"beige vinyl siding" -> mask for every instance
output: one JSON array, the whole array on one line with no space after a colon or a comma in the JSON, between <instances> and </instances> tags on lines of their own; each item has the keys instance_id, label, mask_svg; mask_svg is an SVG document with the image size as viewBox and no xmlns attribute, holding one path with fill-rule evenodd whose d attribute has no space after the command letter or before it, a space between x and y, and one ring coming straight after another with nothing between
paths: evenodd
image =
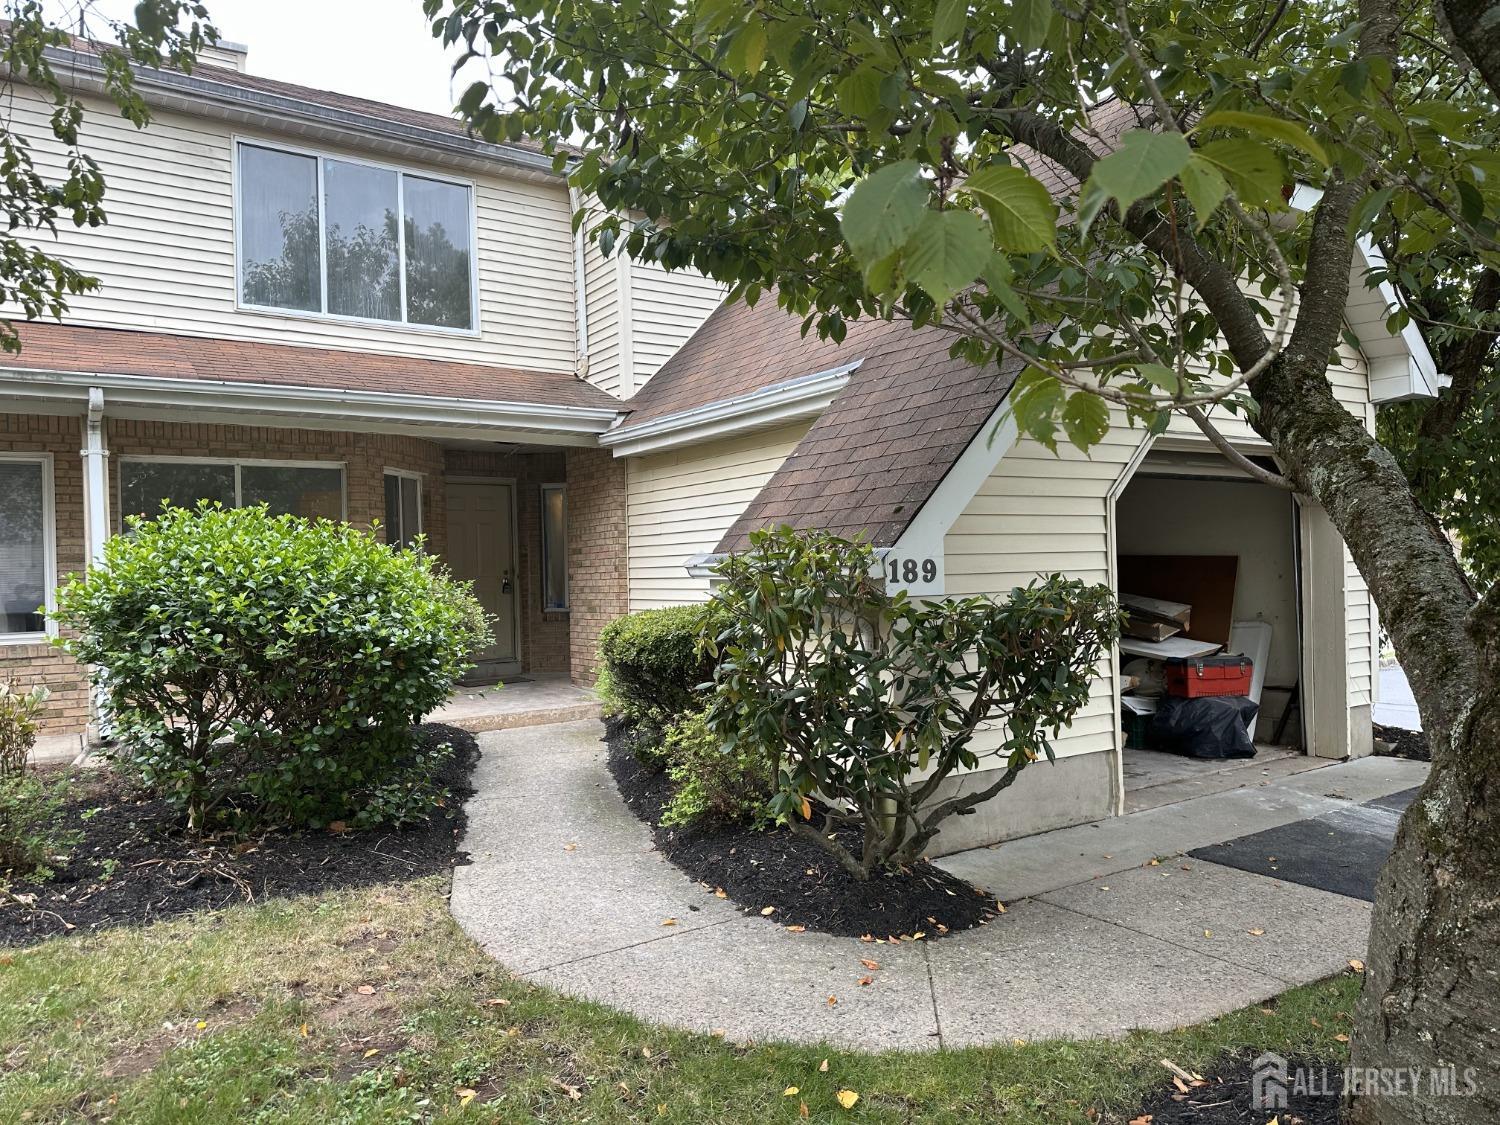
<instances>
[{"instance_id":1,"label":"beige vinyl siding","mask_svg":"<svg viewBox=\"0 0 1500 1125\"><path fill-rule=\"evenodd\" d=\"M944 548L947 594L958 596L989 593L1000 595L1041 575L1056 572L1092 583L1110 583L1113 569L1109 511L1111 492L1143 439L1141 431L1129 429L1120 415L1103 441L1086 456L1064 441L1056 456L1030 438L1023 438L1004 456L945 536ZM1089 702L1053 744L1059 757L1113 749L1116 729L1114 661L1103 661ZM980 741L978 749L987 749L999 742L996 734Z\"/></svg>"},{"instance_id":2,"label":"beige vinyl siding","mask_svg":"<svg viewBox=\"0 0 1500 1125\"><path fill-rule=\"evenodd\" d=\"M490 363L538 370L569 371L574 369L573 251L565 184L531 182L499 173L474 175L317 145L169 111L157 111L149 128L137 132L109 103L87 97L83 148L99 161L106 181L108 225L93 230L60 223L58 241L45 243L80 269L101 279L100 291L70 299L72 323L266 341ZM369 160L474 183L478 230L479 332L467 334L236 308L233 142L235 138ZM63 173L65 155L46 125L46 110L34 93L21 87L15 94L12 126L31 143L39 163L50 176Z\"/></svg>"},{"instance_id":3,"label":"beige vinyl siding","mask_svg":"<svg viewBox=\"0 0 1500 1125\"><path fill-rule=\"evenodd\" d=\"M585 306L587 311L588 381L617 397L629 397L621 388L621 327L619 289L619 263L614 257L606 258L592 241L586 241L584 253Z\"/></svg>"},{"instance_id":4,"label":"beige vinyl siding","mask_svg":"<svg viewBox=\"0 0 1500 1125\"><path fill-rule=\"evenodd\" d=\"M724 534L807 432L809 421L634 458L628 462L628 551L631 610L703 601L709 593L709 580L690 577L682 564L690 557L712 551Z\"/></svg>"},{"instance_id":5,"label":"beige vinyl siding","mask_svg":"<svg viewBox=\"0 0 1500 1125\"><path fill-rule=\"evenodd\" d=\"M691 270L668 271L653 262L633 262L631 268L635 390L639 390L702 324L723 299L725 288L710 278Z\"/></svg>"}]
</instances>

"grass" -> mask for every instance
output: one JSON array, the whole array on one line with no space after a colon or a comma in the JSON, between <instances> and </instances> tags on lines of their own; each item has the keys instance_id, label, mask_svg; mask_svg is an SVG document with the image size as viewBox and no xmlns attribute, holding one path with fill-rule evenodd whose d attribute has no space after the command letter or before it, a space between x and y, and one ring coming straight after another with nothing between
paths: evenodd
<instances>
[{"instance_id":1,"label":"grass","mask_svg":"<svg viewBox=\"0 0 1500 1125\"><path fill-rule=\"evenodd\" d=\"M1338 1060L1358 982L1346 976L1288 992L1271 1009L1250 1008L1184 1031L1103 1042L1052 1042L926 1054L869 1054L782 1045L739 1046L708 1036L665 1030L594 1005L568 1000L510 977L463 936L446 913L445 878L266 904L0 953L0 1121L392 1123L437 1119L470 1122L785 1122L812 1121L1064 1123L1127 1120L1144 1095L1167 1080L1160 1058L1201 1070L1223 1052L1245 1049ZM860 1093L851 1111L835 1100L841 1089Z\"/></svg>"}]
</instances>

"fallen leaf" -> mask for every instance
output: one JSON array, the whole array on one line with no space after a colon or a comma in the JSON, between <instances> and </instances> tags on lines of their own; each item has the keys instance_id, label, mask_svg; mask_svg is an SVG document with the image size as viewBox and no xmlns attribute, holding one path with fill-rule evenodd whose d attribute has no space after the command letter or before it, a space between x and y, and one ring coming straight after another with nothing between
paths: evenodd
<instances>
[{"instance_id":1,"label":"fallen leaf","mask_svg":"<svg viewBox=\"0 0 1500 1125\"><path fill-rule=\"evenodd\" d=\"M817 1070L821 1073L826 1073L829 1068L829 1060L825 1057L820 1063Z\"/></svg>"},{"instance_id":2,"label":"fallen leaf","mask_svg":"<svg viewBox=\"0 0 1500 1125\"><path fill-rule=\"evenodd\" d=\"M305 1022L300 1025L299 1031L301 1038L309 1038L309 1025Z\"/></svg>"},{"instance_id":3,"label":"fallen leaf","mask_svg":"<svg viewBox=\"0 0 1500 1125\"><path fill-rule=\"evenodd\" d=\"M776 908L773 906L765 906L760 912L762 916L770 916L776 912Z\"/></svg>"},{"instance_id":4,"label":"fallen leaf","mask_svg":"<svg viewBox=\"0 0 1500 1125\"><path fill-rule=\"evenodd\" d=\"M553 1078L553 1083L565 1092L569 1099L575 1101L581 1100L583 1093L582 1088L565 1082L559 1078Z\"/></svg>"},{"instance_id":5,"label":"fallen leaf","mask_svg":"<svg viewBox=\"0 0 1500 1125\"><path fill-rule=\"evenodd\" d=\"M461 1105L465 1105L474 1100L477 1095L477 1091L471 1088L457 1088L455 1092L458 1097Z\"/></svg>"},{"instance_id":6,"label":"fallen leaf","mask_svg":"<svg viewBox=\"0 0 1500 1125\"><path fill-rule=\"evenodd\" d=\"M1346 1034L1340 1033L1334 1036L1335 1041L1342 1043L1346 1043L1350 1041L1350 1037Z\"/></svg>"},{"instance_id":7,"label":"fallen leaf","mask_svg":"<svg viewBox=\"0 0 1500 1125\"><path fill-rule=\"evenodd\" d=\"M829 1007L835 1006L838 1002L836 995L830 994L827 998L826 1002Z\"/></svg>"},{"instance_id":8,"label":"fallen leaf","mask_svg":"<svg viewBox=\"0 0 1500 1125\"><path fill-rule=\"evenodd\" d=\"M710 1030L711 1037L721 1038L725 1038L726 1034L725 1030L721 1028L715 1028Z\"/></svg>"},{"instance_id":9,"label":"fallen leaf","mask_svg":"<svg viewBox=\"0 0 1500 1125\"><path fill-rule=\"evenodd\" d=\"M859 986L867 986L872 984L874 978L870 976L861 977L857 982Z\"/></svg>"},{"instance_id":10,"label":"fallen leaf","mask_svg":"<svg viewBox=\"0 0 1500 1125\"><path fill-rule=\"evenodd\" d=\"M1204 929L1203 934L1204 938L1212 938L1213 934L1212 930L1208 929Z\"/></svg>"},{"instance_id":11,"label":"fallen leaf","mask_svg":"<svg viewBox=\"0 0 1500 1125\"><path fill-rule=\"evenodd\" d=\"M666 927L675 926L678 924L678 920L674 917L669 917L661 922L660 925Z\"/></svg>"},{"instance_id":12,"label":"fallen leaf","mask_svg":"<svg viewBox=\"0 0 1500 1125\"><path fill-rule=\"evenodd\" d=\"M788 1086L782 1092L784 1097L790 1097L795 1096L800 1092L798 1086Z\"/></svg>"},{"instance_id":13,"label":"fallen leaf","mask_svg":"<svg viewBox=\"0 0 1500 1125\"><path fill-rule=\"evenodd\" d=\"M1147 862L1147 866L1160 866L1162 861L1158 858L1153 858Z\"/></svg>"},{"instance_id":14,"label":"fallen leaf","mask_svg":"<svg viewBox=\"0 0 1500 1125\"><path fill-rule=\"evenodd\" d=\"M721 899L727 899L727 893L721 886L714 889L714 897Z\"/></svg>"},{"instance_id":15,"label":"fallen leaf","mask_svg":"<svg viewBox=\"0 0 1500 1125\"><path fill-rule=\"evenodd\" d=\"M566 852L572 852L576 850L578 845L570 842L564 846L563 850Z\"/></svg>"},{"instance_id":16,"label":"fallen leaf","mask_svg":"<svg viewBox=\"0 0 1500 1125\"><path fill-rule=\"evenodd\" d=\"M836 1097L839 1104L846 1110L850 1110L859 1100L860 1096L857 1092L845 1089L837 1092Z\"/></svg>"},{"instance_id":17,"label":"fallen leaf","mask_svg":"<svg viewBox=\"0 0 1500 1125\"><path fill-rule=\"evenodd\" d=\"M344 833L347 829L347 825L345 821L340 820L336 820L329 823L328 830L331 833Z\"/></svg>"},{"instance_id":18,"label":"fallen leaf","mask_svg":"<svg viewBox=\"0 0 1500 1125\"><path fill-rule=\"evenodd\" d=\"M373 995L376 990L373 986L367 985L362 985L357 988L357 992L362 995Z\"/></svg>"},{"instance_id":19,"label":"fallen leaf","mask_svg":"<svg viewBox=\"0 0 1500 1125\"><path fill-rule=\"evenodd\" d=\"M880 964L874 960L862 958L861 957L860 962L862 966L873 971L880 969Z\"/></svg>"},{"instance_id":20,"label":"fallen leaf","mask_svg":"<svg viewBox=\"0 0 1500 1125\"><path fill-rule=\"evenodd\" d=\"M800 1118L805 1119L809 1118L810 1114L809 1108L805 1102L800 1102L799 1105L798 1114Z\"/></svg>"},{"instance_id":21,"label":"fallen leaf","mask_svg":"<svg viewBox=\"0 0 1500 1125\"><path fill-rule=\"evenodd\" d=\"M1263 928L1258 927L1247 930L1248 934L1252 936L1264 936L1266 931Z\"/></svg>"},{"instance_id":22,"label":"fallen leaf","mask_svg":"<svg viewBox=\"0 0 1500 1125\"><path fill-rule=\"evenodd\" d=\"M797 933L805 932L806 927L802 925L790 925L785 928L788 932Z\"/></svg>"},{"instance_id":23,"label":"fallen leaf","mask_svg":"<svg viewBox=\"0 0 1500 1125\"><path fill-rule=\"evenodd\" d=\"M1153 1120L1153 1115L1145 1114L1132 1119L1128 1125L1150 1125Z\"/></svg>"},{"instance_id":24,"label":"fallen leaf","mask_svg":"<svg viewBox=\"0 0 1500 1125\"><path fill-rule=\"evenodd\" d=\"M872 934L867 933L860 936L860 941L864 943L872 943L876 940Z\"/></svg>"},{"instance_id":25,"label":"fallen leaf","mask_svg":"<svg viewBox=\"0 0 1500 1125\"><path fill-rule=\"evenodd\" d=\"M804 796L801 803L801 812L804 820L811 820L812 816L812 808L808 798Z\"/></svg>"},{"instance_id":26,"label":"fallen leaf","mask_svg":"<svg viewBox=\"0 0 1500 1125\"><path fill-rule=\"evenodd\" d=\"M1019 1037L1014 1037L1012 1042L1014 1047L1023 1047L1027 1045L1027 1040Z\"/></svg>"},{"instance_id":27,"label":"fallen leaf","mask_svg":"<svg viewBox=\"0 0 1500 1125\"><path fill-rule=\"evenodd\" d=\"M1357 973L1363 973L1366 968L1365 963L1359 959L1350 959L1348 962L1350 969Z\"/></svg>"},{"instance_id":28,"label":"fallen leaf","mask_svg":"<svg viewBox=\"0 0 1500 1125\"><path fill-rule=\"evenodd\" d=\"M1004 903L997 900L995 906L996 913L1003 914L1007 912Z\"/></svg>"},{"instance_id":29,"label":"fallen leaf","mask_svg":"<svg viewBox=\"0 0 1500 1125\"><path fill-rule=\"evenodd\" d=\"M380 1053L380 1048L370 1048L364 1052L363 1057L368 1059Z\"/></svg>"},{"instance_id":30,"label":"fallen leaf","mask_svg":"<svg viewBox=\"0 0 1500 1125\"><path fill-rule=\"evenodd\" d=\"M510 1002L508 999L500 998L485 999L484 1004L491 1007L498 1007L509 1006Z\"/></svg>"},{"instance_id":31,"label":"fallen leaf","mask_svg":"<svg viewBox=\"0 0 1500 1125\"><path fill-rule=\"evenodd\" d=\"M1172 1078L1173 1085L1181 1092L1185 1094L1189 1092L1190 1088L1188 1084L1175 1074Z\"/></svg>"}]
</instances>

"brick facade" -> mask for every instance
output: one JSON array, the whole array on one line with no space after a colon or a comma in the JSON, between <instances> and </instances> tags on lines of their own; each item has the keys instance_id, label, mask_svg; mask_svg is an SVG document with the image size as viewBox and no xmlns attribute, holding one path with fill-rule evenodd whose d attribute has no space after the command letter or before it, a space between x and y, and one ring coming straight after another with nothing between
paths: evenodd
<instances>
[{"instance_id":1,"label":"brick facade","mask_svg":"<svg viewBox=\"0 0 1500 1125\"><path fill-rule=\"evenodd\" d=\"M541 484L565 483L574 459L558 450L504 453L450 448L410 436L118 419L107 419L112 521L117 532L121 523L119 467L123 457L152 456L341 463L345 469L346 519L357 528L384 521L384 470L400 469L421 474L423 522L429 550L441 555L447 547L445 476L492 477L516 482L519 646L525 671L566 674L574 645L568 612L543 612L541 584ZM0 414L0 453L50 454L53 477L57 581L83 568L85 552L81 417ZM53 694L41 722L43 734L80 731L89 719L88 687L81 669L65 654L48 644L0 645L0 677L11 677L21 690L44 682ZM624 550L623 474L616 511L619 531L608 542ZM598 590L598 567L589 564L574 590ZM570 544L598 541L590 523L575 536L570 515ZM624 565L618 570L622 606ZM599 604L597 594L589 593L589 606Z\"/></svg>"},{"instance_id":2,"label":"brick facade","mask_svg":"<svg viewBox=\"0 0 1500 1125\"><path fill-rule=\"evenodd\" d=\"M629 611L628 582L626 485L626 463L603 449L568 449L566 463L569 488L569 574L571 611L571 671L574 682L590 685L596 676L598 637L604 625Z\"/></svg>"}]
</instances>

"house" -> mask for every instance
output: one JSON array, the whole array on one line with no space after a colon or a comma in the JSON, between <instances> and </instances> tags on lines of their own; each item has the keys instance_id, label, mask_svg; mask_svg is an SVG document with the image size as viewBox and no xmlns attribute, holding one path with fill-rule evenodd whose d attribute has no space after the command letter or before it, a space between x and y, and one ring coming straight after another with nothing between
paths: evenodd
<instances>
[{"instance_id":1,"label":"house","mask_svg":"<svg viewBox=\"0 0 1500 1125\"><path fill-rule=\"evenodd\" d=\"M1330 759L1369 753L1379 628L1369 595L1325 513L1240 473L1188 423L1149 439L1120 420L1087 456L1065 445L1056 455L1015 432L1005 403L1016 369L980 370L949 357L943 333L876 321L853 323L841 345L809 336L774 304L719 306L720 288L702 278L601 256L569 228L573 201L551 162L529 146L480 143L449 119L286 85L243 73L243 53L225 50L193 75L143 74L156 121L144 134L94 113L86 140L111 184L110 226L62 236L60 251L104 281L100 292L75 299L66 323L22 326L23 352L0 363L0 670L52 686L51 730L79 729L89 718L83 675L47 642L44 615L58 577L80 569L128 515L205 497L372 524L392 543L423 535L497 617L485 673L593 675L598 629L624 611L706 599L713 558L742 545L753 528L778 523L870 536L890 583L922 596L998 594L1050 571L1111 585L1188 560L1232 560L1232 596L1221 589L1223 624L1252 623L1265 644L1260 735ZM945 828L937 850L947 851L1119 813L1126 805L1120 655L1102 666L1089 704L1057 743L1058 764L1028 770L1010 794ZM1363 246L1332 381L1342 402L1373 426L1377 402L1436 393L1439 377L1417 331L1386 333L1391 291L1362 284L1379 252ZM1242 454L1266 459L1270 449L1241 419L1216 419ZM40 105L20 94L15 120L41 138ZM68 60L84 84L98 84L97 60L81 49Z\"/></svg>"},{"instance_id":2,"label":"house","mask_svg":"<svg viewBox=\"0 0 1500 1125\"><path fill-rule=\"evenodd\" d=\"M19 323L21 354L0 356L0 674L51 688L44 733L80 731L90 714L83 672L51 644L45 615L60 577L80 570L127 516L204 498L371 524L391 543L423 536L476 591L497 622L481 671L496 678L524 673L589 676L599 627L624 611L624 464L596 444L629 397L718 304L723 290L704 278L600 256L571 230L572 198L550 159L528 144L484 144L451 119L248 75L243 49L221 44L191 74L143 71L136 84L154 112L149 129L134 130L102 95L100 60L82 43L56 53L56 70L77 84L87 108L83 143L108 180L108 226L61 230L54 249L103 284L73 301L65 322ZM66 158L47 128L45 101L22 86L13 91L11 124L54 169Z\"/></svg>"}]
</instances>

